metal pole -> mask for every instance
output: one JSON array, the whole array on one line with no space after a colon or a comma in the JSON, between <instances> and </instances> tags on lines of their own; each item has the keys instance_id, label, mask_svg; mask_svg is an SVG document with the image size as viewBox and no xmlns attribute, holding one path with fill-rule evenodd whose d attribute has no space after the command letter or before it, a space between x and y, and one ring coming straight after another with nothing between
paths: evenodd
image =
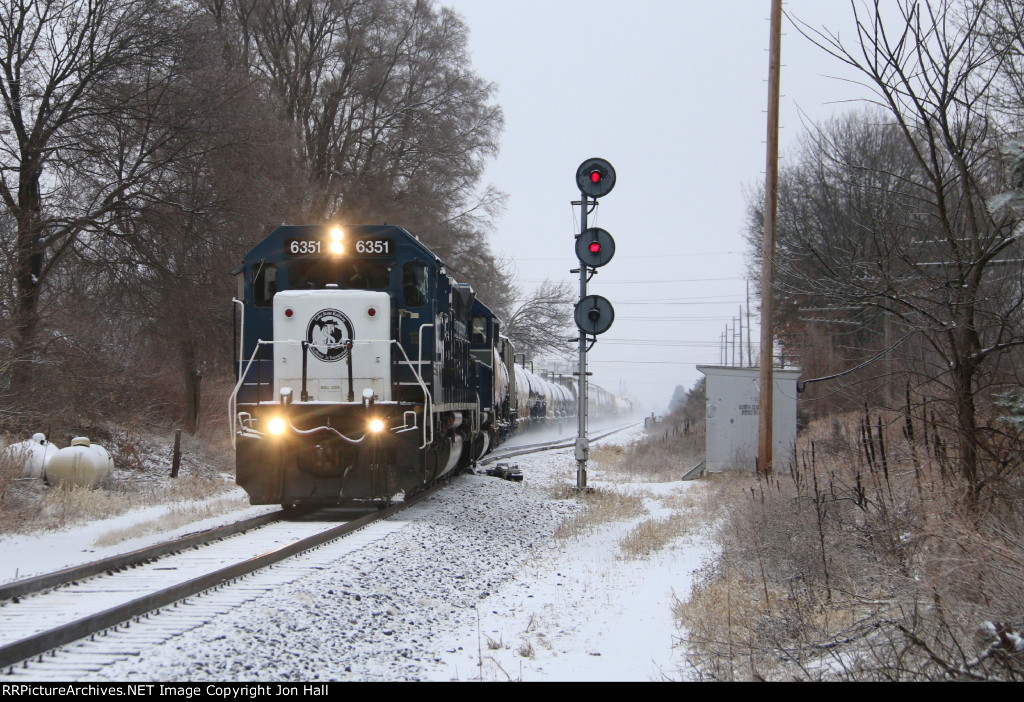
<instances>
[{"instance_id":1,"label":"metal pole","mask_svg":"<svg viewBox=\"0 0 1024 702\"><path fill-rule=\"evenodd\" d=\"M752 343L751 336L752 330L750 320L749 279L746 282L746 306L747 328L748 332L747 339L747 365L751 367L753 366L752 359L752 352L751 347Z\"/></svg>"},{"instance_id":2,"label":"metal pole","mask_svg":"<svg viewBox=\"0 0 1024 702\"><path fill-rule=\"evenodd\" d=\"M772 0L770 28L768 115L766 161L766 176L761 283L761 338L759 384L759 432L758 473L768 475L772 472L773 374L773 296L775 237L777 205L779 109L782 0Z\"/></svg>"},{"instance_id":3,"label":"metal pole","mask_svg":"<svg viewBox=\"0 0 1024 702\"><path fill-rule=\"evenodd\" d=\"M744 366L743 353L744 355L743 331L744 327L743 320L743 313L742 306L740 306L738 314L739 326L739 346L738 350L739 364L740 368ZM749 338L750 330L748 326L747 331L748 338Z\"/></svg>"},{"instance_id":4,"label":"metal pole","mask_svg":"<svg viewBox=\"0 0 1024 702\"><path fill-rule=\"evenodd\" d=\"M577 474L577 490L584 490L587 486L586 468L588 451L587 426L587 383L586 336L585 332L581 330L579 336L579 354L578 369L579 373L578 408L578 435L576 444ZM587 295L587 267L581 260L580 265L580 298L581 302ZM588 199L587 195L581 192L581 234L587 230L587 207Z\"/></svg>"},{"instance_id":5,"label":"metal pole","mask_svg":"<svg viewBox=\"0 0 1024 702\"><path fill-rule=\"evenodd\" d=\"M734 368L738 365L742 365L741 363L737 363L737 359L736 359L738 347L736 342L738 328L736 318L733 321L733 331L731 339L731 364Z\"/></svg>"}]
</instances>

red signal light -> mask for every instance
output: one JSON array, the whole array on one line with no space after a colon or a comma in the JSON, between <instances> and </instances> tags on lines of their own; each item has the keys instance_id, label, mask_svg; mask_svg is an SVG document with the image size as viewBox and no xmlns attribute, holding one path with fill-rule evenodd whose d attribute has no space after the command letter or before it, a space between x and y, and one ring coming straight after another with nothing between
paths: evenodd
<instances>
[{"instance_id":1,"label":"red signal light","mask_svg":"<svg viewBox=\"0 0 1024 702\"><path fill-rule=\"evenodd\" d=\"M606 160L598 158L592 158L585 161L576 169L576 183L581 193L591 198L596 199L608 194L613 189L616 179L614 168Z\"/></svg>"},{"instance_id":2,"label":"red signal light","mask_svg":"<svg viewBox=\"0 0 1024 702\"><path fill-rule=\"evenodd\" d=\"M576 239L575 248L577 258L586 266L590 268L597 268L603 266L609 262L615 253L615 244L613 239L607 231L597 228L590 228L580 234ZM604 182L609 182L606 178Z\"/></svg>"}]
</instances>

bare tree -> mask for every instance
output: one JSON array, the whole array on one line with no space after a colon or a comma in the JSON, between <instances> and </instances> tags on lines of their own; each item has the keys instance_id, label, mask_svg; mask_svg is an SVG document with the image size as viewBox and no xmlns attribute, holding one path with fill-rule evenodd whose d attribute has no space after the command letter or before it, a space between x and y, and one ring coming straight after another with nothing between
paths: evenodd
<instances>
[{"instance_id":1,"label":"bare tree","mask_svg":"<svg viewBox=\"0 0 1024 702\"><path fill-rule=\"evenodd\" d=\"M80 240L118 234L123 215L148 197L166 163L186 147L183 124L167 120L167 101L183 97L167 90L179 78L173 57L185 53L181 28L190 19L174 5L153 0L15 0L0 7L0 198L15 227L11 274L17 291L11 315L13 323L11 393L23 394L32 381L37 352L40 301L48 279L63 256ZM177 115L188 124L198 117L181 110Z\"/></svg>"},{"instance_id":2,"label":"bare tree","mask_svg":"<svg viewBox=\"0 0 1024 702\"><path fill-rule=\"evenodd\" d=\"M269 228L302 207L304 174L295 157L297 143L268 102L260 96L246 74L219 60L220 37L200 23L190 33L191 54L181 57L183 81L168 90L182 92L179 108L205 115L201 125L179 136L190 144L162 169L160 181L151 186L148 200L121 220L120 227L131 236L75 247L79 257L105 273L107 294L119 290L110 313L130 319L137 333L147 340L141 352L163 360L166 368L178 368L185 430L194 433L198 427L203 376L213 371L228 371L232 287L236 282L226 273ZM173 115L171 122L183 122Z\"/></svg>"},{"instance_id":3,"label":"bare tree","mask_svg":"<svg viewBox=\"0 0 1024 702\"><path fill-rule=\"evenodd\" d=\"M904 327L894 323L886 293L914 294L918 260L930 248L928 226L918 215L923 195L918 185L919 169L895 125L880 110L848 114L808 131L780 174L776 281L776 328L786 354L797 355L807 378L826 376L857 365L889 347ZM861 382L853 407L867 398L880 401L895 378L874 368L857 379L873 378L875 387L867 389ZM755 197L750 212L748 237L752 250L759 251L762 198ZM823 409L840 405L828 401Z\"/></svg>"},{"instance_id":4,"label":"bare tree","mask_svg":"<svg viewBox=\"0 0 1024 702\"><path fill-rule=\"evenodd\" d=\"M467 27L455 12L426 0L207 0L205 9L237 37L232 51L277 95L287 116L300 135L311 180L307 217L317 220L332 218L347 222L390 222L408 227L468 281L480 287L499 273L485 237L493 214L504 198L491 188L477 189L487 160L496 153L502 122L501 110L493 101L495 87L472 73L467 48Z\"/></svg>"},{"instance_id":5,"label":"bare tree","mask_svg":"<svg viewBox=\"0 0 1024 702\"><path fill-rule=\"evenodd\" d=\"M546 279L534 292L518 301L506 320L505 333L515 342L517 350L533 357L550 353L563 358L571 348L568 341L572 332L572 311L575 297L571 286L565 282L557 283Z\"/></svg>"},{"instance_id":6,"label":"bare tree","mask_svg":"<svg viewBox=\"0 0 1024 702\"><path fill-rule=\"evenodd\" d=\"M836 34L803 26L802 31L828 53L859 72L886 117L873 132L891 144L887 163L867 162L837 140L835 131L819 133L816 151L825 158L806 173L822 196L833 199L833 205L803 213L802 218L841 215L818 229L825 235L812 242L790 229L805 268L793 275L794 289L780 291L830 298L833 307L873 308L919 335L929 352L918 359L923 380L944 388L958 442L958 464L973 500L986 485L984 436L990 428L979 415L978 400L986 384L996 381L1000 359L1024 342L1021 320L1020 256L1005 256L1016 243L1010 217L994 217L985 202L1006 183L998 148L1005 135L991 108L996 75L1003 61L997 47L982 33L992 3L978 0L968 2L903 0L890 4L878 1L851 4L857 26L855 43L847 43ZM801 192L794 192L795 211L801 207ZM835 200L855 205L846 209Z\"/></svg>"}]
</instances>

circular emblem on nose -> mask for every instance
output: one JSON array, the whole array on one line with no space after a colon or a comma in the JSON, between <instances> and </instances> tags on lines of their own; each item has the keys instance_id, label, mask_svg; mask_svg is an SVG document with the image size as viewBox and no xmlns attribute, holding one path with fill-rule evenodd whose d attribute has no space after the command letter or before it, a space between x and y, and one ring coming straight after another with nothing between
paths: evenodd
<instances>
[{"instance_id":1,"label":"circular emblem on nose","mask_svg":"<svg viewBox=\"0 0 1024 702\"><path fill-rule=\"evenodd\" d=\"M339 310L325 308L312 317L307 328L306 339L309 345L309 351L314 357L326 362L333 362L341 360L347 357L348 351L346 344L353 338L353 330L351 322L347 316Z\"/></svg>"}]
</instances>

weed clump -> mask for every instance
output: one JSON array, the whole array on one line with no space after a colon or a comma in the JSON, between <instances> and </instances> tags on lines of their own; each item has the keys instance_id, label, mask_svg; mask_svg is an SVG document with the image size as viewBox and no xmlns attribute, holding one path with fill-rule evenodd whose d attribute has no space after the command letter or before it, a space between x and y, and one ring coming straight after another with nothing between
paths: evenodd
<instances>
[{"instance_id":1,"label":"weed clump","mask_svg":"<svg viewBox=\"0 0 1024 702\"><path fill-rule=\"evenodd\" d=\"M1008 478L986 503L969 496L943 448L949 441L932 431L905 432L902 417L865 422L861 416L817 420L800 439L794 464L764 479L749 475L721 476L711 481L718 509L720 558L702 570L688 600L674 607L693 665L703 678L719 680L1024 680L1024 612L1024 511L1004 495L1022 492L1016 478Z\"/></svg>"}]
</instances>

